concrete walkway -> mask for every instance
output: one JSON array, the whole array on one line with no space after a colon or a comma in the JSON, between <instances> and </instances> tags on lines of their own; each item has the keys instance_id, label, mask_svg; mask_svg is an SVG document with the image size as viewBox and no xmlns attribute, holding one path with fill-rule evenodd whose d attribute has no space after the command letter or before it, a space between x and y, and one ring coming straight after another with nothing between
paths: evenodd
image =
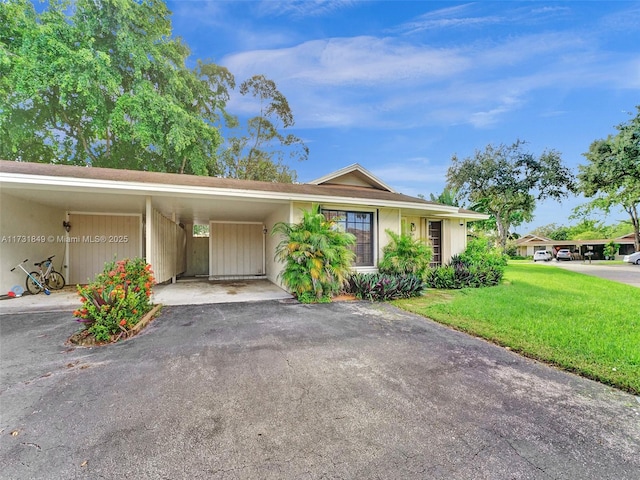
<instances>
[{"instance_id":1,"label":"concrete walkway","mask_svg":"<svg viewBox=\"0 0 640 480\"><path fill-rule=\"evenodd\" d=\"M291 299L291 295L279 287L267 280L247 280L221 281L211 282L205 279L179 280L176 284L166 284L154 286L153 302L165 305L191 305L200 304ZM0 315L29 312L72 311L80 306L79 298L75 286L66 286L62 291L51 291L51 295L46 295L42 292L37 295L26 294L19 298L0 300Z\"/></svg>"}]
</instances>

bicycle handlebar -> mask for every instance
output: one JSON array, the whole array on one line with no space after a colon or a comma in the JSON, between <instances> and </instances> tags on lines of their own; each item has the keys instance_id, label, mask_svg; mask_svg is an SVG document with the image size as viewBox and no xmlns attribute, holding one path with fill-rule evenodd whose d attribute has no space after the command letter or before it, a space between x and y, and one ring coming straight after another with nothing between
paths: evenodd
<instances>
[{"instance_id":1,"label":"bicycle handlebar","mask_svg":"<svg viewBox=\"0 0 640 480\"><path fill-rule=\"evenodd\" d=\"M52 258L56 257L53 255L47 258L47 259L40 262L34 263L35 266L39 266L45 263L46 262L51 262Z\"/></svg>"},{"instance_id":2,"label":"bicycle handlebar","mask_svg":"<svg viewBox=\"0 0 640 480\"><path fill-rule=\"evenodd\" d=\"M23 260L24 261L20 263L22 264L23 263L26 263L28 261L28 257L27 259ZM14 267L9 271L13 272L17 267L18 266Z\"/></svg>"}]
</instances>

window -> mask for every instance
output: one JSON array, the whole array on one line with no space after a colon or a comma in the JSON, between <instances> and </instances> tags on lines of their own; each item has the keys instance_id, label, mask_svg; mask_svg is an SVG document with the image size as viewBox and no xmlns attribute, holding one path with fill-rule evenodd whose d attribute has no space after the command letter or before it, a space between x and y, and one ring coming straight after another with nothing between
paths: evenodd
<instances>
[{"instance_id":1,"label":"window","mask_svg":"<svg viewBox=\"0 0 640 480\"><path fill-rule=\"evenodd\" d=\"M373 245L373 212L359 212L323 209L322 212L327 220L332 220L342 227L346 232L351 233L356 236L356 244L351 249L356 253L355 266L374 266L374 261L373 254L374 250Z\"/></svg>"},{"instance_id":2,"label":"window","mask_svg":"<svg viewBox=\"0 0 640 480\"><path fill-rule=\"evenodd\" d=\"M192 235L194 237L209 237L210 235L210 229L209 225L201 225L195 224L194 226L193 224Z\"/></svg>"}]
</instances>

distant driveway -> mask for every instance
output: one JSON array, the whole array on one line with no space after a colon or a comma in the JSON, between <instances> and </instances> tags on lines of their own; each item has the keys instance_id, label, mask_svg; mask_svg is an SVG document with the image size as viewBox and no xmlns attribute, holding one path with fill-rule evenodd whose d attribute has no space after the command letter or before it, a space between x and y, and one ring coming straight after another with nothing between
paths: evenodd
<instances>
[{"instance_id":1,"label":"distant driveway","mask_svg":"<svg viewBox=\"0 0 640 480\"><path fill-rule=\"evenodd\" d=\"M386 305L356 302L309 306L272 301L247 303L167 307L141 336L113 346L91 349L65 347L62 341L76 329L70 313L37 313L0 316L1 365L0 478L15 479L470 479L637 479L640 471L640 402L632 395L542 365L495 346Z\"/></svg>"},{"instance_id":2,"label":"distant driveway","mask_svg":"<svg viewBox=\"0 0 640 480\"><path fill-rule=\"evenodd\" d=\"M626 284L640 288L640 266L626 263L624 264L615 264L605 261L595 261L591 263L579 261L554 261L549 263L556 266L581 273L611 280Z\"/></svg>"}]
</instances>

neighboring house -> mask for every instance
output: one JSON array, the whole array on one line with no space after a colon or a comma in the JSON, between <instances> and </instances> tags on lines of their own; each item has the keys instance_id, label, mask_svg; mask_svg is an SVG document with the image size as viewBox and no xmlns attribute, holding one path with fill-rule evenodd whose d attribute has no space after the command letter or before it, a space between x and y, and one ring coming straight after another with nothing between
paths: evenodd
<instances>
[{"instance_id":1,"label":"neighboring house","mask_svg":"<svg viewBox=\"0 0 640 480\"><path fill-rule=\"evenodd\" d=\"M435 263L442 263L466 248L468 221L487 219L486 215L400 194L360 166L355 164L306 184L284 184L199 176L22 162L0 161L0 292L7 292L14 284L24 284L23 272L8 270L27 257L30 265L53 254L55 268L64 274L69 284L86 283L103 268L104 262L127 257L142 256L152 265L158 282L174 281L179 276L205 276L211 279L265 277L275 283L283 266L274 259L275 248L280 239L269 234L276 222L298 222L304 209L319 203L326 214L340 218L340 223L357 237L355 271L375 271L388 238L385 229L398 233L403 230L433 246Z\"/></svg>"},{"instance_id":2,"label":"neighboring house","mask_svg":"<svg viewBox=\"0 0 640 480\"><path fill-rule=\"evenodd\" d=\"M519 238L516 242L517 254L524 257L533 256L536 251L541 250L546 250L555 255L559 249L569 249L572 253L575 259L583 259L587 252L593 253L592 259L604 259L604 249L605 245L613 240L607 239L585 240L567 240L565 241L555 240L531 234L527 234ZM613 239L614 242L620 246L615 259L622 259L622 257L634 251L634 234L632 233Z\"/></svg>"}]
</instances>

